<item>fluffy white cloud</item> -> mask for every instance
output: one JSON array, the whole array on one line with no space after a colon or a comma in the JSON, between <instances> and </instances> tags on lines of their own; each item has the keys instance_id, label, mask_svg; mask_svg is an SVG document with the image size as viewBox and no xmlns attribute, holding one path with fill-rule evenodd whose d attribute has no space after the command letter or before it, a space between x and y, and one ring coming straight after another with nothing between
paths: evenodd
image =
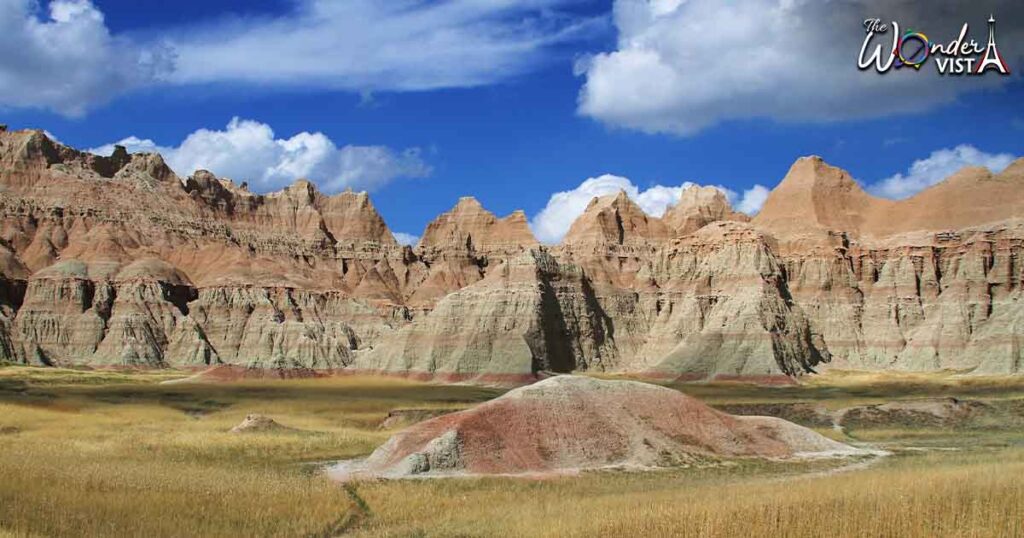
<instances>
[{"instance_id":1,"label":"fluffy white cloud","mask_svg":"<svg viewBox=\"0 0 1024 538\"><path fill-rule=\"evenodd\" d=\"M754 215L759 212L770 193L770 189L762 185L758 184L750 188L745 190L742 197L730 196L730 200L734 205L735 209L749 215Z\"/></svg>"},{"instance_id":2,"label":"fluffy white cloud","mask_svg":"<svg viewBox=\"0 0 1024 538\"><path fill-rule=\"evenodd\" d=\"M857 70L857 57L864 39L863 19L873 16L904 22L944 43L956 37L963 22L971 22L970 36L984 42L989 8L997 14L1000 51L1013 66L1018 64L1024 50L1024 26L1012 22L1024 18L1024 4L1016 0L993 0L982 9L969 2L942 0L921 3L880 0L733 0L614 0L614 19L619 38L615 51L593 55L578 62L575 72L587 78L579 96L578 112L607 123L648 132L691 133L729 119L769 118L785 121L819 121L880 116L892 113L919 111L949 100L966 91L1003 84L1012 78L992 75L977 77L940 77L931 61L919 71L881 74ZM891 47L892 30L875 38L889 37Z\"/></svg>"},{"instance_id":3,"label":"fluffy white cloud","mask_svg":"<svg viewBox=\"0 0 1024 538\"><path fill-rule=\"evenodd\" d=\"M542 243L557 244L568 231L572 224L585 210L591 199L597 197L624 192L648 215L660 217L671 207L677 203L684 189L695 183L685 182L678 186L656 185L642 191L628 178L611 174L605 174L587 179L574 189L553 194L545 207L530 222L531 230ZM732 203L745 212L757 213L767 196L768 189L759 184L745 191L741 198L736 192L719 185L713 185L726 195Z\"/></svg>"},{"instance_id":4,"label":"fluffy white cloud","mask_svg":"<svg viewBox=\"0 0 1024 538\"><path fill-rule=\"evenodd\" d=\"M887 198L898 199L906 198L940 182L966 166L978 166L985 167L995 173L1000 172L1015 160L1016 156L1008 153L990 154L982 151L971 145L962 144L952 148L942 149L932 152L929 157L914 161L906 174L898 173L868 186L867 190L873 194Z\"/></svg>"},{"instance_id":5,"label":"fluffy white cloud","mask_svg":"<svg viewBox=\"0 0 1024 538\"><path fill-rule=\"evenodd\" d=\"M443 2L359 0L297 0L291 13L277 17L233 19L180 30L167 37L179 56L173 80L182 83L237 82L282 85L301 85L362 91L381 90L419 90L450 87L467 87L494 82L524 72L542 60L549 47L586 32L596 24L590 19L569 17L556 9L570 0L450 0Z\"/></svg>"},{"instance_id":6,"label":"fluffy white cloud","mask_svg":"<svg viewBox=\"0 0 1024 538\"><path fill-rule=\"evenodd\" d=\"M519 75L545 62L557 45L586 36L600 26L600 18L574 17L560 7L575 0L451 0L429 3L418 0L290 0L287 13L277 16L227 16L171 28L161 27L129 36L112 34L104 21L104 14L89 0L51 0L42 14L39 0L0 0L0 106L48 108L67 115L77 115L126 91L153 84L202 84L245 83L265 88L288 87L352 90L360 92L383 90L405 91L482 85Z\"/></svg>"},{"instance_id":7,"label":"fluffy white cloud","mask_svg":"<svg viewBox=\"0 0 1024 538\"><path fill-rule=\"evenodd\" d=\"M415 235L401 232L393 232L393 235L397 242L402 245L414 246L419 242L420 237Z\"/></svg>"},{"instance_id":8,"label":"fluffy white cloud","mask_svg":"<svg viewBox=\"0 0 1024 538\"><path fill-rule=\"evenodd\" d=\"M54 0L49 3L47 16L41 17L35 0L0 0L0 106L46 108L68 115L80 115L90 106L101 103L122 92L152 83L173 68L173 57L163 46L142 47L123 38L112 36L105 24L103 15L89 0Z\"/></svg>"},{"instance_id":9,"label":"fluffy white cloud","mask_svg":"<svg viewBox=\"0 0 1024 538\"><path fill-rule=\"evenodd\" d=\"M151 140L132 136L115 143L124 146L131 152L159 152L179 175L188 175L199 169L209 170L220 176L229 177L237 181L247 181L252 189L259 191L275 190L289 184L299 177L315 181L324 192L337 192L346 187L372 190L400 177L413 178L427 177L432 169L423 161L417 148L396 151L385 146L362 146L348 145L338 148L325 134L303 132L286 139L278 139L269 125L255 121L233 118L224 130L200 129L188 135L180 145L173 147L159 146ZM113 151L114 143L89 150L107 156Z\"/></svg>"}]
</instances>

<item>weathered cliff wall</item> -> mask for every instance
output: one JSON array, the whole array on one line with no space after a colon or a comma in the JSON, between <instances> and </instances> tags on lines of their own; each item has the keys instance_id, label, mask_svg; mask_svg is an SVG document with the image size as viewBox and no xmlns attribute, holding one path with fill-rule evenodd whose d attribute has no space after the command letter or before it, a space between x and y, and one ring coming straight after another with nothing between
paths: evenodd
<instances>
[{"instance_id":1,"label":"weathered cliff wall","mask_svg":"<svg viewBox=\"0 0 1024 538\"><path fill-rule=\"evenodd\" d=\"M662 219L647 215L623 194L594 199L559 246L542 246L533 238L522 211L500 219L468 197L429 224L416 248L399 246L365 193L322 194L307 180L266 196L204 171L180 180L157 155L131 155L119 148L112 157L98 157L57 144L37 130L0 133L0 360L32 364L152 367L197 367L222 364L256 368L348 369L460 380L524 380L541 371L625 371L684 378L794 376L824 368L939 370L997 374L1020 373L1024 365L1024 165L1019 161L999 174L970 168L906 201L879 200L863 192L848 174L811 157L798 160L755 219L734 211L718 190L692 187Z\"/></svg>"}]
</instances>

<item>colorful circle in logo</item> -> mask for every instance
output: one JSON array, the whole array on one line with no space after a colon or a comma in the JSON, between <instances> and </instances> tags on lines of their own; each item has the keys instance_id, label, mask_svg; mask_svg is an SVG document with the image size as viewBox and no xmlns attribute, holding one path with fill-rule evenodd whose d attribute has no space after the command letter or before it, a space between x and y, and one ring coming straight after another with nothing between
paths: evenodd
<instances>
[{"instance_id":1,"label":"colorful circle in logo","mask_svg":"<svg viewBox=\"0 0 1024 538\"><path fill-rule=\"evenodd\" d=\"M898 57L897 67L908 66L918 69L924 64L928 57L930 52L930 41L924 33L908 30L900 39L895 51L894 52Z\"/></svg>"}]
</instances>

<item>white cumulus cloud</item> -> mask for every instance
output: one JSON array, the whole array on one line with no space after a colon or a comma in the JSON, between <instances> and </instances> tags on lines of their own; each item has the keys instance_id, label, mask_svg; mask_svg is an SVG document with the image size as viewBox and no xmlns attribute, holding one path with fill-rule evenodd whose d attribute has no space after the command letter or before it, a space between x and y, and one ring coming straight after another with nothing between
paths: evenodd
<instances>
[{"instance_id":1,"label":"white cumulus cloud","mask_svg":"<svg viewBox=\"0 0 1024 538\"><path fill-rule=\"evenodd\" d=\"M542 243L555 244L562 239L576 219L583 214L592 198L625 192L646 214L660 218L671 207L677 203L684 189L695 184L689 181L676 186L655 185L643 190L637 186L628 178L610 174L585 179L579 186L571 190L554 193L549 199L546 205L530 222L531 230ZM768 189L760 185L747 189L741 197L734 191L719 185L713 185L726 195L729 200L744 212L757 213L767 196Z\"/></svg>"},{"instance_id":2,"label":"white cumulus cloud","mask_svg":"<svg viewBox=\"0 0 1024 538\"><path fill-rule=\"evenodd\" d=\"M48 12L44 15L39 13L39 3L34 0L0 0L0 107L46 108L67 115L81 115L90 107L108 100L120 93L154 83L173 69L173 56L162 46L143 47L124 38L113 36L105 25L103 14L88 0L54 0L48 3Z\"/></svg>"},{"instance_id":3,"label":"white cumulus cloud","mask_svg":"<svg viewBox=\"0 0 1024 538\"><path fill-rule=\"evenodd\" d=\"M552 46L588 33L596 24L595 19L572 17L558 11L572 0L448 0L440 3L411 0L296 0L292 12L274 17L231 19L181 29L166 36L179 57L173 80L182 83L239 82L289 86L298 85L359 91L394 90L400 91L473 86L495 82L524 72L544 61Z\"/></svg>"},{"instance_id":4,"label":"white cumulus cloud","mask_svg":"<svg viewBox=\"0 0 1024 538\"><path fill-rule=\"evenodd\" d=\"M735 209L752 216L759 212L768 197L770 193L770 189L762 185L758 184L744 191L742 197L738 197L735 195L729 196L730 200L734 205Z\"/></svg>"},{"instance_id":5,"label":"white cumulus cloud","mask_svg":"<svg viewBox=\"0 0 1024 538\"><path fill-rule=\"evenodd\" d=\"M944 43L956 38L964 21L971 24L970 36L984 43L990 9L997 13L1000 51L1011 65L1018 65L1024 49L1024 26L1014 23L1024 17L1024 4L1017 0L993 0L983 8L957 0L897 3L885 0L734 0L615 0L613 10L618 36L616 50L587 57L577 63L576 72L586 78L578 99L578 112L612 125L645 131L690 134L726 120L768 118L783 121L830 121L920 111L952 99L964 92L1008 83L1012 76L940 77L932 60L919 71L907 69L883 74L857 69L857 59L865 34L862 24L866 17L881 17L888 25L893 19L927 32L928 36ZM885 51L890 51L892 29L876 37L875 45L889 38Z\"/></svg>"},{"instance_id":6,"label":"white cumulus cloud","mask_svg":"<svg viewBox=\"0 0 1024 538\"><path fill-rule=\"evenodd\" d=\"M984 152L969 144L962 144L952 148L940 149L931 153L929 157L914 161L906 173L898 173L868 186L867 190L875 195L893 199L906 198L940 182L966 166L977 166L986 167L994 173L1001 172L1018 157L1008 153L993 154Z\"/></svg>"},{"instance_id":7,"label":"white cumulus cloud","mask_svg":"<svg viewBox=\"0 0 1024 538\"><path fill-rule=\"evenodd\" d=\"M402 245L414 246L419 242L420 237L416 235L400 232L393 232L392 234L398 243Z\"/></svg>"},{"instance_id":8,"label":"white cumulus cloud","mask_svg":"<svg viewBox=\"0 0 1024 538\"><path fill-rule=\"evenodd\" d=\"M439 3L416 0L287 0L287 11L278 15L244 16L229 14L173 27L164 25L128 34L114 34L106 25L102 11L90 0L0 0L0 107L43 107L67 115L77 115L133 89L154 85L239 84L264 90L310 88L359 92L424 90L485 85L526 73L549 61L563 43L586 38L602 27L602 18L573 15L571 9L561 9L576 0L447 0Z\"/></svg>"},{"instance_id":9,"label":"white cumulus cloud","mask_svg":"<svg viewBox=\"0 0 1024 538\"><path fill-rule=\"evenodd\" d=\"M269 125L256 121L233 118L224 130L200 129L190 134L178 146L159 146L151 140L131 136L118 142L91 149L94 154L109 155L115 144L123 145L131 152L159 152L179 175L186 176L199 169L207 169L220 176L247 182L254 191L263 192L278 189L301 177L313 180L324 192L336 192L348 187L359 189L374 190L398 178L419 178L429 176L431 167L424 162L417 147L400 151L384 146L366 146L348 145L339 147L323 133L302 132L289 138L278 139Z\"/></svg>"}]
</instances>

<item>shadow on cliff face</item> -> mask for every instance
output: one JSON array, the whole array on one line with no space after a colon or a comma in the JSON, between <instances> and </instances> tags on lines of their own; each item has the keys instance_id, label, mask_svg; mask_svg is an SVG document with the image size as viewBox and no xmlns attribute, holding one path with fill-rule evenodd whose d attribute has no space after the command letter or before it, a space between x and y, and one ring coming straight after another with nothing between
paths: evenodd
<instances>
[{"instance_id":1,"label":"shadow on cliff face","mask_svg":"<svg viewBox=\"0 0 1024 538\"><path fill-rule=\"evenodd\" d=\"M533 354L532 367L533 372L548 371L559 373L570 373L576 368L576 358L570 339L572 337L566 324L564 315L554 289L548 281L542 280L540 324L542 334L539 342L530 343L531 350Z\"/></svg>"},{"instance_id":2,"label":"shadow on cliff face","mask_svg":"<svg viewBox=\"0 0 1024 538\"><path fill-rule=\"evenodd\" d=\"M198 299L198 293L197 289L190 286L182 285L172 285L166 284L161 286L163 290L164 299L174 304L182 315L189 315L189 303Z\"/></svg>"},{"instance_id":3,"label":"shadow on cliff face","mask_svg":"<svg viewBox=\"0 0 1024 538\"><path fill-rule=\"evenodd\" d=\"M588 278L581 274L576 281L556 271L547 272L542 269L540 273L540 309L533 332L527 335L527 342L533 355L532 372L568 373L592 370L595 364L605 367L604 362L614 357L603 356L608 349L614 349L614 327L612 318L607 314L598 300ZM582 305L573 305L560 291L564 292L567 287L583 297ZM567 300L571 303L562 305Z\"/></svg>"},{"instance_id":4,"label":"shadow on cliff face","mask_svg":"<svg viewBox=\"0 0 1024 538\"><path fill-rule=\"evenodd\" d=\"M0 279L0 305L7 305L16 311L20 308L23 302L26 291L27 283L25 280L16 280Z\"/></svg>"}]
</instances>

